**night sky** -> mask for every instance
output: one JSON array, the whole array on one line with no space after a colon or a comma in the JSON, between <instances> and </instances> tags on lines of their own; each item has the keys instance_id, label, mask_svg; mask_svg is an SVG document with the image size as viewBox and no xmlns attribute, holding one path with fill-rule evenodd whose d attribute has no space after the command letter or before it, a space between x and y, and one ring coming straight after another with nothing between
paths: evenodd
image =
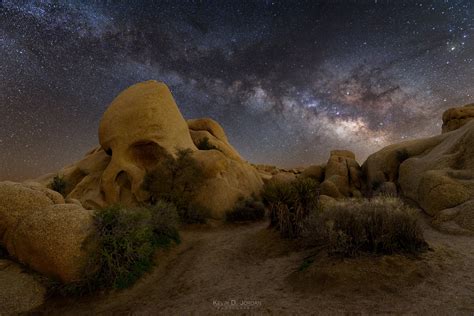
<instances>
[{"instance_id":1,"label":"night sky","mask_svg":"<svg viewBox=\"0 0 474 316\"><path fill-rule=\"evenodd\" d=\"M447 108L472 102L474 98L474 1L335 0L331 1L240 1L236 0L204 1L124 1L72 1L3 1L0 5L0 180L32 178L58 169L79 159L90 149L98 144L97 131L99 120L106 107L121 90L136 82L152 79L163 81L169 85L185 118L212 117L224 127L232 144L248 161L286 166L298 166L327 161L330 149L340 148L354 150L360 163L371 153L391 143L440 133L441 114Z\"/></svg>"}]
</instances>

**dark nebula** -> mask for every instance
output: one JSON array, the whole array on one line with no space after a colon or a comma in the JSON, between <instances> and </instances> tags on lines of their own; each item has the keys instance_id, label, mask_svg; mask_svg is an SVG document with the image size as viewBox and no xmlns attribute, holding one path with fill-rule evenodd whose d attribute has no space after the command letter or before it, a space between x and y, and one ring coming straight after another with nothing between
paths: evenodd
<instances>
[{"instance_id":1,"label":"dark nebula","mask_svg":"<svg viewBox=\"0 0 474 316\"><path fill-rule=\"evenodd\" d=\"M440 133L441 113L447 108L472 102L474 93L474 4L471 0L409 1L398 0L346 1L142 1L56 1L5 1L0 2L0 180L32 178L58 169L79 159L97 143L98 122L107 105L119 91L136 82L152 79L163 81L169 85L185 118L212 117L222 124L234 146L251 162L290 166L325 162L331 149L340 148L354 150L360 163L371 153L391 143Z\"/></svg>"}]
</instances>

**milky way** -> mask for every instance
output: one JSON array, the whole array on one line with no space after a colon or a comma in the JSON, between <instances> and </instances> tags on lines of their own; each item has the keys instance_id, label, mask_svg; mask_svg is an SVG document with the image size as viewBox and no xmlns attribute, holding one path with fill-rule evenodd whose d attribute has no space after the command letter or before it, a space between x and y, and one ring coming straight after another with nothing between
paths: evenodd
<instances>
[{"instance_id":1,"label":"milky way","mask_svg":"<svg viewBox=\"0 0 474 316\"><path fill-rule=\"evenodd\" d=\"M0 2L0 179L25 179L54 171L81 158L91 148L96 146L98 122L107 105L119 91L136 82L152 79L167 82L185 118L212 117L223 125L232 143L250 162L292 166L325 162L331 149L340 148L354 150L360 163L371 153L391 143L440 133L441 113L447 108L472 102L474 93L474 6L471 1L276 1L156 1L152 4L136 1L131 5L117 4L113 1L4 1Z\"/></svg>"}]
</instances>

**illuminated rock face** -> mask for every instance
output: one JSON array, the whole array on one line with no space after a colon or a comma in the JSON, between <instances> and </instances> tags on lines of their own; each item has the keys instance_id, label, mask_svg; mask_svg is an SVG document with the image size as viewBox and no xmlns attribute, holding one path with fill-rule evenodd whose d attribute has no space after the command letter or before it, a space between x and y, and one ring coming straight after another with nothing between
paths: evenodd
<instances>
[{"instance_id":1,"label":"illuminated rock face","mask_svg":"<svg viewBox=\"0 0 474 316\"><path fill-rule=\"evenodd\" d=\"M159 153L175 155L176 148L197 150L190 135L187 123L182 116L168 88L165 84L154 81L148 81L133 85L119 94L110 105L104 114L100 123L99 132L100 144L107 154L111 156L111 160L102 175L101 187L106 203L124 202L128 204L141 200L146 197L139 189L147 170L153 167L159 158Z\"/></svg>"},{"instance_id":2,"label":"illuminated rock face","mask_svg":"<svg viewBox=\"0 0 474 316\"><path fill-rule=\"evenodd\" d=\"M59 193L45 188L37 184L23 184L5 181L0 183L0 244L7 250L10 255L25 265L43 274L66 283L80 279L82 270L87 262L90 253L95 247L93 236L95 229L93 223L93 212L75 204L66 204L63 198Z\"/></svg>"},{"instance_id":3,"label":"illuminated rock face","mask_svg":"<svg viewBox=\"0 0 474 316\"><path fill-rule=\"evenodd\" d=\"M222 218L227 210L231 208L240 197L247 197L260 191L263 185L262 179L254 167L242 159L238 152L231 146L223 129L217 122L209 118L185 120L181 114L166 84L153 81L134 84L118 95L105 112L100 123L99 132L100 147L94 149L80 161L59 171L69 185L66 189L67 198L79 200L85 208L97 208L117 203L133 206L145 201L150 197L142 188L142 183L147 172L154 169L163 157L175 156L177 149L188 149L203 170L203 178L197 181L202 184L196 192L196 203L209 210L213 218ZM50 182L55 173L36 180L45 185ZM206 147L199 150L205 139Z\"/></svg>"}]
</instances>

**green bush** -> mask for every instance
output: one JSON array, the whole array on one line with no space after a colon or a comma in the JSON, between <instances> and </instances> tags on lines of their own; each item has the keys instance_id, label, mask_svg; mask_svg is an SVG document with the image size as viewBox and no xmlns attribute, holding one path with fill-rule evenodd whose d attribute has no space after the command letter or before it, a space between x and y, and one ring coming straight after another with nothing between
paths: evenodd
<instances>
[{"instance_id":1,"label":"green bush","mask_svg":"<svg viewBox=\"0 0 474 316\"><path fill-rule=\"evenodd\" d=\"M422 230L417 221L415 211L396 198L390 197L379 197L369 200L349 200L335 202L320 212L313 212L305 221L302 236L303 241L308 247L326 246L331 254L346 256L355 256L361 253L390 254L399 252L412 253L417 253L427 249L427 244L424 239Z\"/></svg>"},{"instance_id":2,"label":"green bush","mask_svg":"<svg viewBox=\"0 0 474 316\"><path fill-rule=\"evenodd\" d=\"M155 251L159 248L166 248L173 244L180 242L178 230L179 219L175 207L168 203L160 201L150 208L129 209L118 206L114 206L101 210L96 211L94 215L94 223L96 228L99 247L88 263L83 273L84 277L80 282L59 286L53 289L64 295L79 295L88 294L100 290L105 290L113 288L122 289L132 285L146 272L150 270L153 265L153 258Z\"/></svg>"},{"instance_id":3,"label":"green bush","mask_svg":"<svg viewBox=\"0 0 474 316\"><path fill-rule=\"evenodd\" d=\"M272 183L266 186L262 194L263 202L269 208L270 221L270 225L280 231L282 237L289 238L295 238L300 235L303 222L310 212L316 209L318 204L319 190L319 183L313 179L303 178L287 183Z\"/></svg>"},{"instance_id":4,"label":"green bush","mask_svg":"<svg viewBox=\"0 0 474 316\"><path fill-rule=\"evenodd\" d=\"M199 150L207 150L218 149L217 147L213 145L209 142L209 138L207 137L205 137L201 139L196 146Z\"/></svg>"},{"instance_id":5,"label":"green bush","mask_svg":"<svg viewBox=\"0 0 474 316\"><path fill-rule=\"evenodd\" d=\"M64 196L65 196L67 183L63 176L56 175L53 179L49 185L49 188L59 193Z\"/></svg>"},{"instance_id":6,"label":"green bush","mask_svg":"<svg viewBox=\"0 0 474 316\"><path fill-rule=\"evenodd\" d=\"M239 199L233 209L227 212L226 213L226 221L230 222L245 221L255 221L263 219L265 215L265 207L263 203L259 201L252 197L252 198L243 199Z\"/></svg>"},{"instance_id":7,"label":"green bush","mask_svg":"<svg viewBox=\"0 0 474 316\"><path fill-rule=\"evenodd\" d=\"M150 199L149 203L153 205L160 200L166 201L174 204L183 223L204 223L209 212L198 204L192 202L199 187L200 181L203 177L202 171L196 160L191 155L193 151L187 150L178 150L176 159L170 155L165 155L154 169L147 173L142 184L142 188L150 193Z\"/></svg>"}]
</instances>

